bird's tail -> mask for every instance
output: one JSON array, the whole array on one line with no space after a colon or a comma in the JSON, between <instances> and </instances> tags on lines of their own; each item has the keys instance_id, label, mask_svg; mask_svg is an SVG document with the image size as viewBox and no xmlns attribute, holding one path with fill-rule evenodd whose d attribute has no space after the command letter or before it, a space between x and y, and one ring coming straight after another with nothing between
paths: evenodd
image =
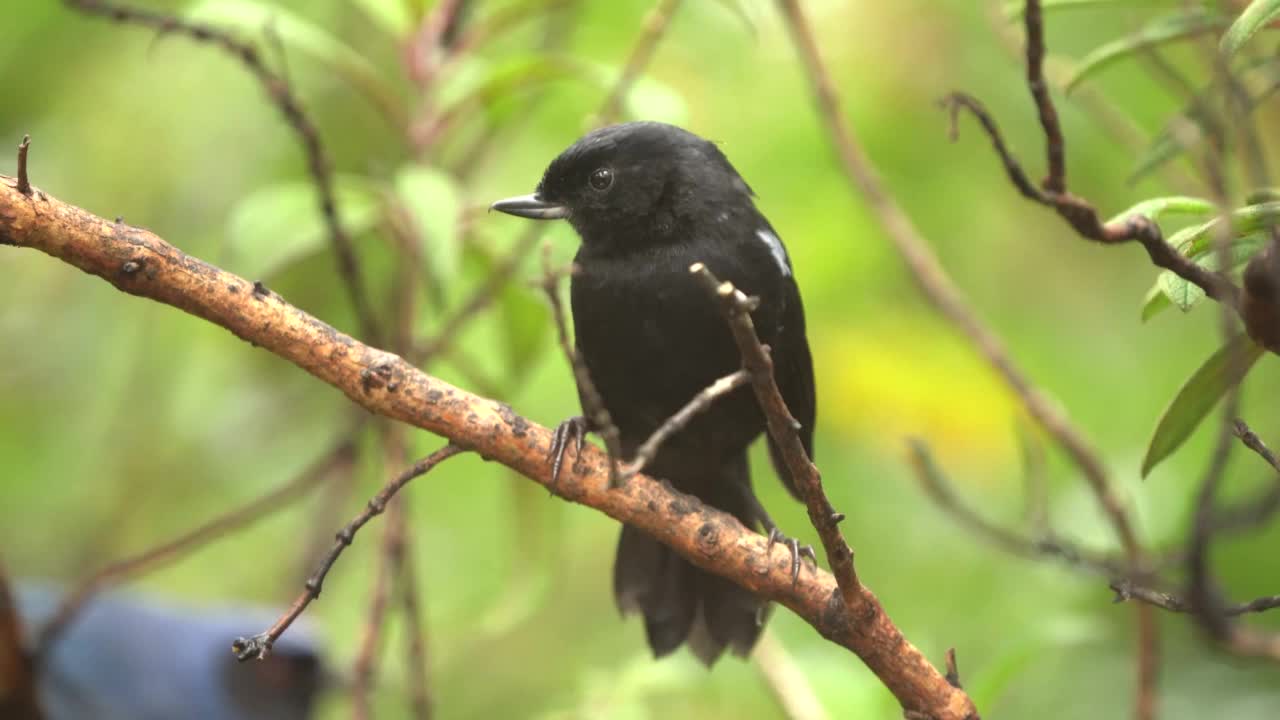
<instances>
[{"instance_id":1,"label":"bird's tail","mask_svg":"<svg viewBox=\"0 0 1280 720\"><path fill-rule=\"evenodd\" d=\"M698 569L661 543L633 527L623 525L614 566L614 597L623 614L639 613L643 616L648 640L655 657L667 655L686 642L695 655L709 667L728 649L740 656L748 655L761 633L765 616L764 600L720 577ZM710 505L731 513L750 528L757 528L756 506L748 499L750 489L745 454L741 461L726 469L726 475L702 486L710 488L710 496L702 499Z\"/></svg>"}]
</instances>

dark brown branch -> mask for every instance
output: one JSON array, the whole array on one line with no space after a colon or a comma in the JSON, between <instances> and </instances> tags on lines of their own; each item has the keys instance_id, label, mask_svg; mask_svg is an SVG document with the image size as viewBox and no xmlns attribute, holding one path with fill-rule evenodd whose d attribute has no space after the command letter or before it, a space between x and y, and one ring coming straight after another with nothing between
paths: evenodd
<instances>
[{"instance_id":1,"label":"dark brown branch","mask_svg":"<svg viewBox=\"0 0 1280 720\"><path fill-rule=\"evenodd\" d=\"M1109 586L1116 593L1115 602L1135 600L1175 613L1189 613L1194 612L1191 602L1185 598L1174 594L1138 584L1126 579L1114 580ZM1224 616L1233 617L1250 613L1260 613L1280 607L1280 595L1260 597L1247 602L1227 605L1223 606L1220 611Z\"/></svg>"},{"instance_id":2,"label":"dark brown branch","mask_svg":"<svg viewBox=\"0 0 1280 720\"><path fill-rule=\"evenodd\" d=\"M690 421L699 414L706 411L718 399L749 383L751 379L750 373L743 369L720 378L701 391L684 406L659 426L637 449L633 458L623 466L620 477L625 480L644 470L646 466L654 460L658 451L669 438L687 426Z\"/></svg>"},{"instance_id":3,"label":"dark brown branch","mask_svg":"<svg viewBox=\"0 0 1280 720\"><path fill-rule=\"evenodd\" d=\"M945 660L946 674L945 676L947 680L953 687L962 688L957 662L955 648L949 648L946 653Z\"/></svg>"},{"instance_id":4,"label":"dark brown branch","mask_svg":"<svg viewBox=\"0 0 1280 720\"><path fill-rule=\"evenodd\" d=\"M569 336L565 313L559 292L559 280L561 275L575 271L572 266L564 271L557 271L550 266L550 246L546 245L543 254L544 273L541 286L550 304L558 341L564 355L571 366L583 413L589 428L598 433L603 441L609 461L609 483L611 488L619 487L623 480L619 466L622 456L620 432L613 420L589 372L584 359Z\"/></svg>"},{"instance_id":5,"label":"dark brown branch","mask_svg":"<svg viewBox=\"0 0 1280 720\"><path fill-rule=\"evenodd\" d=\"M1066 192L1065 148L1058 116L1043 74L1043 64L1045 53L1044 31L1039 2L1028 2L1024 16L1027 35L1027 82L1036 105L1046 140L1046 152L1048 160L1049 173L1043 182L1044 189L1049 193L1060 194Z\"/></svg>"},{"instance_id":6,"label":"dark brown branch","mask_svg":"<svg viewBox=\"0 0 1280 720\"><path fill-rule=\"evenodd\" d=\"M361 328L361 334L371 342L377 343L381 336L352 242L338 215L331 165L317 128L284 78L269 68L257 48L214 26L186 21L178 16L99 0L64 0L68 6L87 15L101 16L116 22L150 28L161 34L181 34L195 41L218 47L237 59L258 82L300 141L307 161L308 170L316 187L321 211L338 264L339 273Z\"/></svg>"},{"instance_id":7,"label":"dark brown branch","mask_svg":"<svg viewBox=\"0 0 1280 720\"><path fill-rule=\"evenodd\" d=\"M1102 221L1094 207L1085 200L1065 191L1055 192L1035 186L1007 147L997 124L979 100L963 93L953 93L942 100L952 116L951 135L955 137L959 110L966 110L977 119L990 140L1012 183L1024 197L1056 210L1081 237L1105 244L1117 244L1134 241L1142 245L1154 265L1171 271L1199 287L1209 296L1233 308L1239 306L1239 290L1223 275L1209 270L1187 258L1166 242L1158 225L1144 216L1132 216L1108 223Z\"/></svg>"},{"instance_id":8,"label":"dark brown branch","mask_svg":"<svg viewBox=\"0 0 1280 720\"><path fill-rule=\"evenodd\" d=\"M44 716L40 705L36 684L36 675L24 641L24 635L14 595L11 591L4 567L0 564L0 717L16 720L41 720Z\"/></svg>"},{"instance_id":9,"label":"dark brown branch","mask_svg":"<svg viewBox=\"0 0 1280 720\"><path fill-rule=\"evenodd\" d=\"M293 501L314 488L341 467L351 463L354 451L354 437L359 429L359 425L343 434L334 447L286 483L175 538L136 555L118 560L90 575L64 596L51 618L39 631L36 658L46 658L64 632L99 592L165 566L206 545L286 507Z\"/></svg>"},{"instance_id":10,"label":"dark brown branch","mask_svg":"<svg viewBox=\"0 0 1280 720\"><path fill-rule=\"evenodd\" d=\"M23 139L18 147L17 164L17 190L24 195L31 195L32 189L28 174L28 155L30 143L30 135L24 135Z\"/></svg>"},{"instance_id":11,"label":"dark brown branch","mask_svg":"<svg viewBox=\"0 0 1280 720\"><path fill-rule=\"evenodd\" d=\"M305 584L305 588L286 612L267 630L255 636L237 638L233 645L233 650L241 661L253 658L262 659L268 655L274 643L305 609L311 602L319 597L325 577L344 550L352 543L357 532L374 517L384 512L389 502L402 487L415 478L425 474L442 462L464 451L459 445L450 443L418 461L387 483L367 504L366 508L350 521L336 536L333 546Z\"/></svg>"},{"instance_id":12,"label":"dark brown branch","mask_svg":"<svg viewBox=\"0 0 1280 720\"><path fill-rule=\"evenodd\" d=\"M843 516L833 508L823 489L819 470L808 457L799 434L799 425L788 409L774 378L773 363L769 353L756 334L751 315L758 303L757 299L748 297L728 282L722 282L701 262L690 267L690 271L704 286L725 317L741 356L758 403L765 416L768 431L784 460L793 483L803 497L811 523L818 533L846 606L852 611L862 604L862 589L854 566L853 552L838 527Z\"/></svg>"},{"instance_id":13,"label":"dark brown branch","mask_svg":"<svg viewBox=\"0 0 1280 720\"><path fill-rule=\"evenodd\" d=\"M148 231L103 219L43 194L31 199L15 191L16 180L0 176L0 242L40 251L106 280L125 292L168 304L218 325L326 382L368 411L436 433L547 487L552 472L547 458L552 432L499 403L474 395L422 372L395 355L363 344L294 307L267 289L255 293L253 283L185 254ZM949 685L941 673L903 635L864 584L858 607L850 611L841 600L836 580L824 570L804 574L793 584L789 552L771 553L766 539L728 515L641 474L616 491L608 488L607 457L588 445L576 461L581 471L560 477L556 495L593 508L654 537L696 566L726 578L758 596L788 606L825 637L857 654L906 709L927 712L939 720L977 717L969 697ZM305 592L279 625L286 625L313 598Z\"/></svg>"}]
</instances>

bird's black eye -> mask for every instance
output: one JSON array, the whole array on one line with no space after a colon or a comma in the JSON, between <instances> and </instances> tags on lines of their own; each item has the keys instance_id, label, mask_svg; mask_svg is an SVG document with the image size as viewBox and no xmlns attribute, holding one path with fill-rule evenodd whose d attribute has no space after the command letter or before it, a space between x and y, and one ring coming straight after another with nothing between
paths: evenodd
<instances>
[{"instance_id":1,"label":"bird's black eye","mask_svg":"<svg viewBox=\"0 0 1280 720\"><path fill-rule=\"evenodd\" d=\"M591 187L598 191L603 191L608 189L611 185L613 181L613 174L612 170L606 167L602 167L593 171L589 177L589 183Z\"/></svg>"}]
</instances>

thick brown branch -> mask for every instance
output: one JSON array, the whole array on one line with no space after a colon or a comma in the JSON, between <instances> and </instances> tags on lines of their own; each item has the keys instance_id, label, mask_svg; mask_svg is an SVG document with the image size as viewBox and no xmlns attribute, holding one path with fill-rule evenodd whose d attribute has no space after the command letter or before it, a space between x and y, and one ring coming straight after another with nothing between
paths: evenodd
<instances>
[{"instance_id":1,"label":"thick brown branch","mask_svg":"<svg viewBox=\"0 0 1280 720\"><path fill-rule=\"evenodd\" d=\"M270 291L187 255L147 231L116 224L49 197L29 198L17 192L14 179L0 177L0 242L36 249L110 282L124 292L166 303L226 328L235 335L290 362L332 386L369 411L439 434L546 486L551 470L546 458L552 432L520 416L504 404L472 395L418 370L392 354L365 345L292 306ZM556 494L595 509L650 534L699 567L721 575L764 598L786 605L824 636L856 653L906 708L943 720L977 717L969 697L954 688L901 633L866 586L861 587L856 611L842 603L835 578L823 571L804 573L793 586L788 551L768 546L766 540L728 515L640 474L618 490L608 490L605 454L588 446L579 461L582 472L561 477ZM294 605L310 602L305 595Z\"/></svg>"}]
</instances>

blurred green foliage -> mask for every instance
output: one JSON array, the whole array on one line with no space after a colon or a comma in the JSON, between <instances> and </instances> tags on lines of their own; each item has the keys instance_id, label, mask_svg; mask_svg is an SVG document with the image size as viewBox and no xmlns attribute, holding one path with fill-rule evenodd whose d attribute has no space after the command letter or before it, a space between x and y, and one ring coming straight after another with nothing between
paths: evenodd
<instances>
[{"instance_id":1,"label":"blurred green foliage","mask_svg":"<svg viewBox=\"0 0 1280 720\"><path fill-rule=\"evenodd\" d=\"M1133 609L1112 604L1104 581L1009 557L970 537L924 498L906 465L906 436L925 438L968 496L990 515L1017 524L1023 499L1018 431L1029 423L995 376L920 298L863 201L851 194L834 161L788 38L769 2L692 0L682 8L624 109L626 117L674 121L721 143L788 244L809 312L820 400L818 459L865 579L913 643L937 660L956 646L963 678L986 717L1126 717L1131 706ZM1033 174L1040 172L1042 139L1024 84L1018 27L995 2L913 0L891 3L816 1L806 4L852 123L886 180L980 312L1007 340L1015 356L1097 441L1152 545L1182 542L1212 432L1204 428L1143 483L1138 468L1157 417L1185 378L1221 344L1213 308L1140 319L1141 297L1158 276L1139 247L1094 247L1014 192L977 129L967 124L952 145L935 99L961 88L985 100ZM70 581L109 559L147 547L282 482L323 452L351 413L343 396L203 321L133 298L33 251L0 250L0 548L12 574ZM420 96L405 73L403 39L430 3L401 0L210 0L154 4L228 26L256 42L309 108L334 162L341 210L380 305L397 270L387 223L406 219L423 241L422 338L481 283L525 225L482 210L493 199L532 190L545 163L580 134L624 63L649 5L644 2L475 1L470 21L496 28L478 47L441 65L433 94ZM0 148L32 134L32 182L67 202L153 230L186 251L256 280L345 331L354 330L295 137L237 61L212 48L76 15L54 2L13 4L0 28ZM617 527L603 515L559 501L502 468L469 457L452 461L408 489L439 717L773 718L781 713L752 665L728 659L708 673L686 655L650 661L638 622L623 622L612 607L609 572ZM546 425L577 411L570 373L555 351L531 261L431 371L462 386L491 393ZM141 588L195 602L284 602L300 588L308 539L337 529L318 495L139 582ZM1230 661L1203 646L1184 617L1163 616L1162 718L1275 717L1275 669ZM1107 215L1155 197L1205 193L1177 181L1188 154L1176 152L1129 183L1153 150L1111 136L1089 104L1060 97L1071 187ZM896 703L862 665L784 611L770 623L833 717L897 717ZM322 624L336 663L351 661L368 599L380 531L374 523L340 561L308 616ZM1158 141L1189 99L1138 58L1106 57L1077 89L1102 95ZM1079 58L1129 32L1149 38L1162 3L1076 2L1048 14L1048 42L1054 57ZM1221 542L1213 555L1224 583L1240 598L1277 591L1279 528ZM1083 481L1051 450L1049 469L1053 523L1059 534L1101 548L1115 543ZM1258 434L1280 445L1277 363L1266 356L1248 377L1243 412ZM403 639L392 621L378 698L383 717L404 714ZM355 486L336 491L345 518L388 476L370 436ZM806 518L754 456L764 500L784 528L808 538ZM1218 36L1201 34L1161 49L1192 77ZM1256 458L1240 454L1230 468L1230 492L1239 495L1267 478ZM410 142L414 118L452 118L421 153ZM1245 57L1274 55L1275 32L1240 40ZM570 258L577 240L566 226L549 230L557 260ZM1254 110L1258 128L1280 127L1275 100ZM1262 152L1280 161L1275 132L1262 132ZM335 693L324 716L344 717L347 702ZM424 453L440 442L419 432L413 449Z\"/></svg>"}]
</instances>

